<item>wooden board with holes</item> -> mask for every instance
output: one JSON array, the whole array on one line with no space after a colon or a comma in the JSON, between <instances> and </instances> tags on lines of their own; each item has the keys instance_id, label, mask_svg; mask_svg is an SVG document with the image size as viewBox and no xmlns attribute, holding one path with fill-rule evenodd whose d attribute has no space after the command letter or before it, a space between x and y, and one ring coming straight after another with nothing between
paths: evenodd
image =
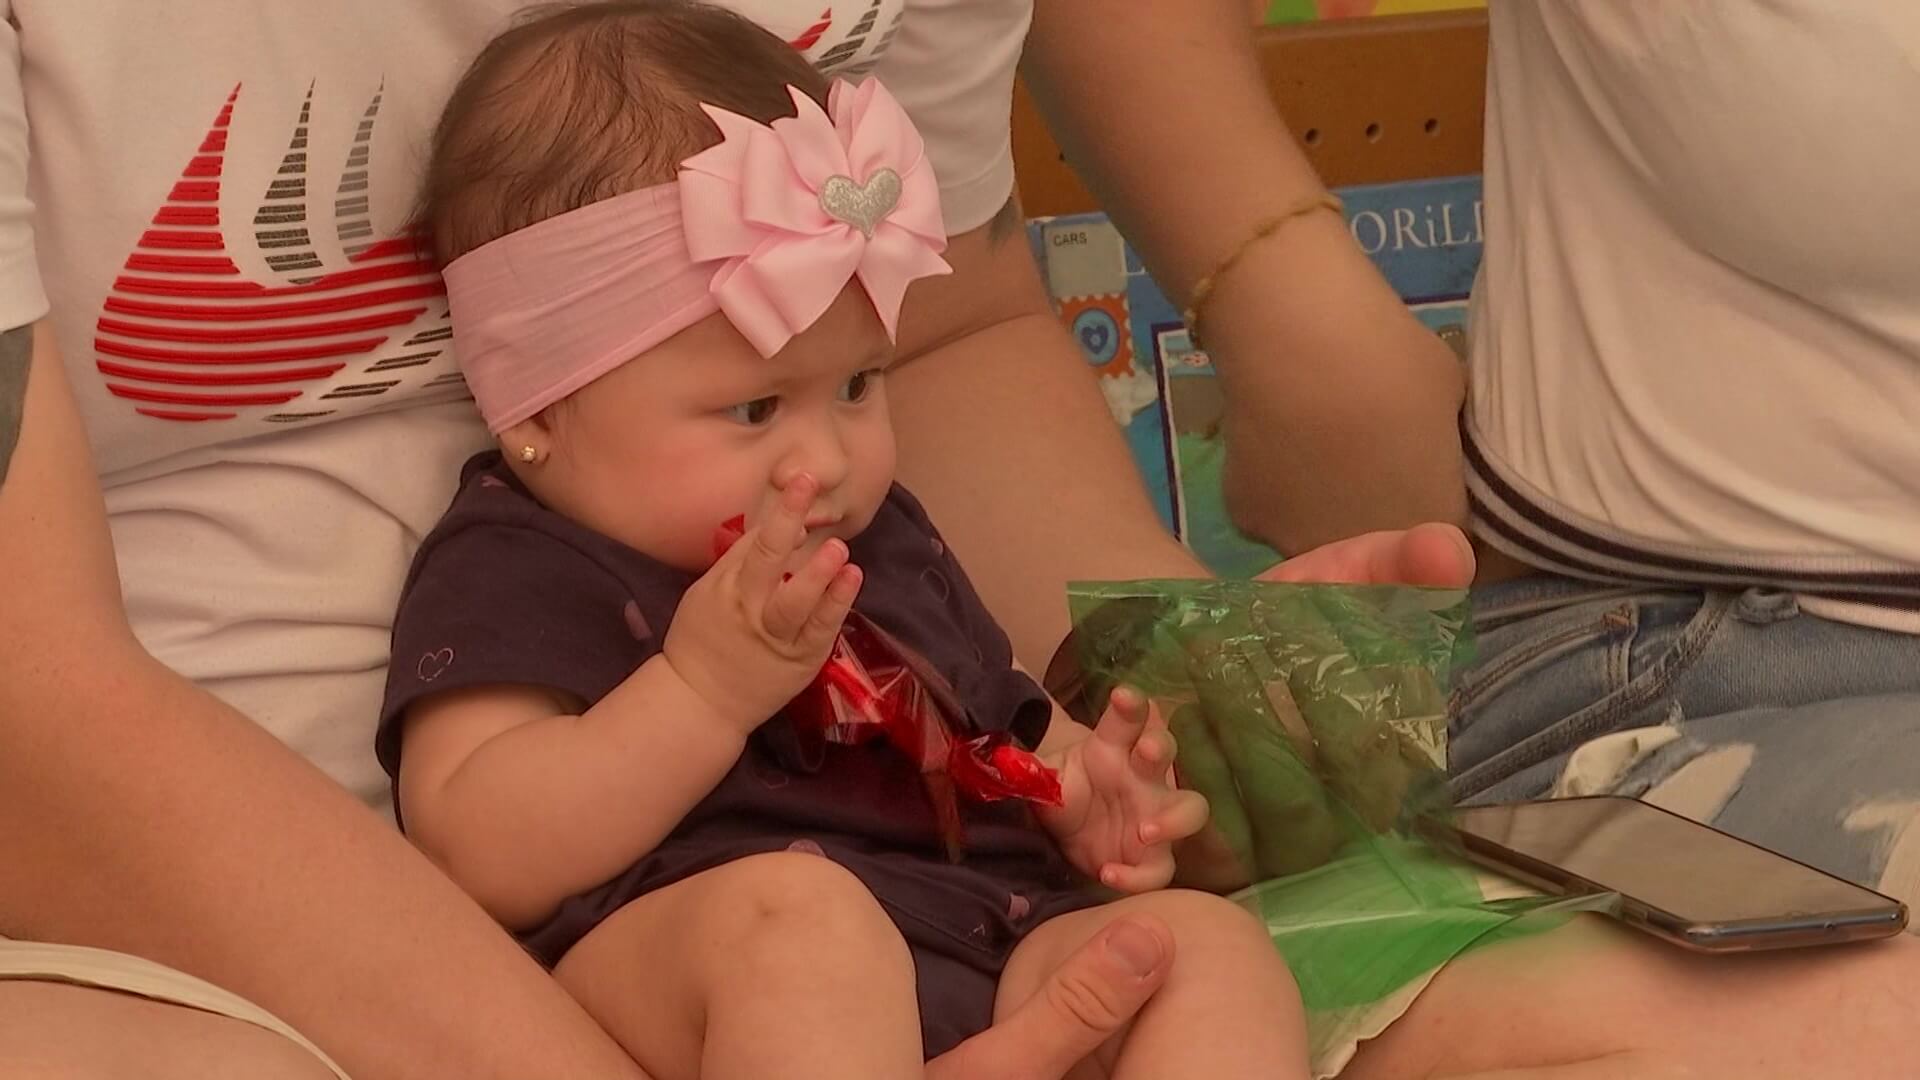
<instances>
[{"instance_id":1,"label":"wooden board with holes","mask_svg":"<svg viewBox=\"0 0 1920 1080\"><path fill-rule=\"evenodd\" d=\"M1256 33L1267 84L1288 125L1327 184L1341 186L1477 173L1481 167L1487 37L1486 12L1472 10L1421 15L1387 16L1261 28ZM1063 158L1024 87L1015 87L1013 140L1023 206L1029 217L1088 212L1098 207Z\"/></svg>"}]
</instances>

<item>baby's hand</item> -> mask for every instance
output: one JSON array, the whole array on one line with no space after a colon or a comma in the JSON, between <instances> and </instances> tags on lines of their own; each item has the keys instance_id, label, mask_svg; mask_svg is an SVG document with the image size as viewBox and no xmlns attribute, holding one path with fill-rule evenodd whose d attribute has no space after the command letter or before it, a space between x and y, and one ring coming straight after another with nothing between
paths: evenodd
<instances>
[{"instance_id":1,"label":"baby's hand","mask_svg":"<svg viewBox=\"0 0 1920 1080\"><path fill-rule=\"evenodd\" d=\"M1111 695L1109 707L1090 736L1066 749L1057 765L1061 775L1063 805L1040 810L1040 818L1076 867L1113 889L1134 894L1165 887L1174 876L1173 843L1200 832L1209 817L1206 800L1196 792L1178 790L1169 782L1175 744L1160 711L1135 691L1121 687Z\"/></svg>"},{"instance_id":2,"label":"baby's hand","mask_svg":"<svg viewBox=\"0 0 1920 1080\"><path fill-rule=\"evenodd\" d=\"M850 564L848 547L839 538L827 540L792 577L786 577L787 566L805 539L804 517L817 492L817 482L804 474L786 486L772 511L730 547L682 598L663 644L665 659L688 685L748 734L789 703L820 672L863 581L859 567Z\"/></svg>"}]
</instances>

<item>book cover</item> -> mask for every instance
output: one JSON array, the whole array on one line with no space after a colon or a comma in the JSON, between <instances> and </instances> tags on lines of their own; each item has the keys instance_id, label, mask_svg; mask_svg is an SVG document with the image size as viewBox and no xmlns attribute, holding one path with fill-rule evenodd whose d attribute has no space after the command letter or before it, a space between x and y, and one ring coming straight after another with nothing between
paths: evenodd
<instances>
[{"instance_id":1,"label":"book cover","mask_svg":"<svg viewBox=\"0 0 1920 1080\"><path fill-rule=\"evenodd\" d=\"M1263 22L1270 25L1380 15L1394 15L1486 7L1486 0L1255 0L1255 15Z\"/></svg>"},{"instance_id":2,"label":"book cover","mask_svg":"<svg viewBox=\"0 0 1920 1080\"><path fill-rule=\"evenodd\" d=\"M1139 260L1104 215L1088 214L1035 221L1031 234L1058 311L1101 380L1102 389L1163 520L1216 574L1249 577L1278 562L1279 553L1240 534L1227 518L1221 489L1223 398L1209 357L1194 348L1178 310L1146 273ZM1463 176L1341 189L1351 233L1418 318L1464 353L1466 300L1481 256L1480 177Z\"/></svg>"}]
</instances>

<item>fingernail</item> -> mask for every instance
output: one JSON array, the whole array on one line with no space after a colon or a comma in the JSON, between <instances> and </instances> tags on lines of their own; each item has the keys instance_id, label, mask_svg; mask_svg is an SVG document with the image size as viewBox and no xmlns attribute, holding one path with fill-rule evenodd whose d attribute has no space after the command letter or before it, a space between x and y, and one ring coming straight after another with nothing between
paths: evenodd
<instances>
[{"instance_id":1,"label":"fingernail","mask_svg":"<svg viewBox=\"0 0 1920 1080\"><path fill-rule=\"evenodd\" d=\"M1141 827L1140 836L1143 843L1151 844L1157 841L1160 836L1160 828L1155 825L1149 824Z\"/></svg>"},{"instance_id":2,"label":"fingernail","mask_svg":"<svg viewBox=\"0 0 1920 1080\"><path fill-rule=\"evenodd\" d=\"M1107 940L1106 948L1109 954L1134 976L1144 978L1153 974L1165 959L1160 939L1136 923L1123 921L1114 926Z\"/></svg>"}]
</instances>

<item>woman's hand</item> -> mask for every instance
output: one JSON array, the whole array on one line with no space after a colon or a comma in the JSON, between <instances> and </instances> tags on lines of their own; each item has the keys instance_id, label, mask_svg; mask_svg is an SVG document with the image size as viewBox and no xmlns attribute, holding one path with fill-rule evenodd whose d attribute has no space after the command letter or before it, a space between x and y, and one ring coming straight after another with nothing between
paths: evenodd
<instances>
[{"instance_id":1,"label":"woman's hand","mask_svg":"<svg viewBox=\"0 0 1920 1080\"><path fill-rule=\"evenodd\" d=\"M1328 543L1286 560L1260 576L1261 580L1298 583L1393 584L1449 588L1470 586L1477 570L1474 550L1461 529L1449 524L1427 523L1409 529L1374 532Z\"/></svg>"},{"instance_id":2,"label":"woman's hand","mask_svg":"<svg viewBox=\"0 0 1920 1080\"><path fill-rule=\"evenodd\" d=\"M1165 981L1174 957L1174 939L1166 924L1147 916L1134 914L1115 920L1073 954L1030 997L996 1020L993 1026L926 1064L926 1080L1060 1080L1099 1048L1118 1036Z\"/></svg>"}]
</instances>

